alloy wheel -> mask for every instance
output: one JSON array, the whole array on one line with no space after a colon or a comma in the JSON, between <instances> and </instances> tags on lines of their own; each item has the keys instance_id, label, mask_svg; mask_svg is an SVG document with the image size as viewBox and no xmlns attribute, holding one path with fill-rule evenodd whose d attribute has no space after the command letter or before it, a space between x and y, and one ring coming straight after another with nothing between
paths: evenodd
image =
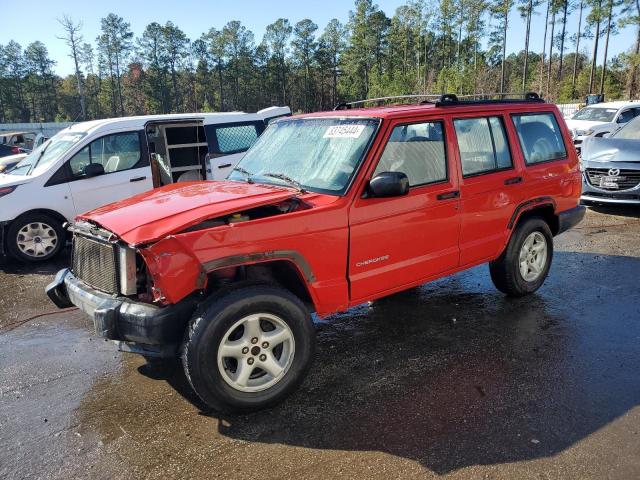
<instances>
[{"instance_id":1,"label":"alloy wheel","mask_svg":"<svg viewBox=\"0 0 640 480\"><path fill-rule=\"evenodd\" d=\"M275 385L285 376L293 361L295 350L295 342L293 333L287 323L274 314L259 313L243 317L227 330L218 349L217 362L220 373L225 382L238 391L247 392L256 392L265 390Z\"/></svg>"}]
</instances>

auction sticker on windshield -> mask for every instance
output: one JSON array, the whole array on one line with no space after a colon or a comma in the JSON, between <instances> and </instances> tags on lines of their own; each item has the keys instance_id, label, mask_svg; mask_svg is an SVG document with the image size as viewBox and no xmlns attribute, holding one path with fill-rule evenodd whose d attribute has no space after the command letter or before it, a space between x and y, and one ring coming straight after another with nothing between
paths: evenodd
<instances>
[{"instance_id":1,"label":"auction sticker on windshield","mask_svg":"<svg viewBox=\"0 0 640 480\"><path fill-rule=\"evenodd\" d=\"M358 138L362 133L366 125L335 125L329 127L323 136L323 138Z\"/></svg>"}]
</instances>

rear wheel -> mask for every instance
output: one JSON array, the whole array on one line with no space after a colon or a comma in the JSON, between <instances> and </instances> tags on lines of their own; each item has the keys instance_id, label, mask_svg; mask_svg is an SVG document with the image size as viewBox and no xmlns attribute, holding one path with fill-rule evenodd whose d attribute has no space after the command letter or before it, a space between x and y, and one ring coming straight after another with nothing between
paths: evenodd
<instances>
[{"instance_id":1,"label":"rear wheel","mask_svg":"<svg viewBox=\"0 0 640 480\"><path fill-rule=\"evenodd\" d=\"M60 222L50 215L34 213L24 215L13 221L7 230L7 248L10 254L17 260L27 262L40 262L48 260L58 254L64 245L65 241L64 231Z\"/></svg>"},{"instance_id":2,"label":"rear wheel","mask_svg":"<svg viewBox=\"0 0 640 480\"><path fill-rule=\"evenodd\" d=\"M548 224L542 219L538 217L533 217L519 224L512 236L507 248L498 259L490 263L490 272L493 283L499 290L508 295L517 297L526 295L534 292L544 283L551 264L553 253L553 238Z\"/></svg>"},{"instance_id":3,"label":"rear wheel","mask_svg":"<svg viewBox=\"0 0 640 480\"><path fill-rule=\"evenodd\" d=\"M286 397L302 382L311 363L315 346L315 333L309 313L300 300L288 291L276 287L259 285L241 288L216 299L197 312L191 321L182 350L182 360L185 372L193 389L206 405L221 411L241 411L256 410L274 405Z\"/></svg>"}]
</instances>

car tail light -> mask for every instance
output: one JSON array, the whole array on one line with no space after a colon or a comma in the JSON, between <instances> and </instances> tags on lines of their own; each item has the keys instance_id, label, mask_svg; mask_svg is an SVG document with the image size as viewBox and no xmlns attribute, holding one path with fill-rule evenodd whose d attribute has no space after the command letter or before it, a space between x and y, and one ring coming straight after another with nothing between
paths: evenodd
<instances>
[{"instance_id":1,"label":"car tail light","mask_svg":"<svg viewBox=\"0 0 640 480\"><path fill-rule=\"evenodd\" d=\"M12 153L14 154L18 154L21 153L21 149L18 147L13 147L12 149Z\"/></svg>"}]
</instances>

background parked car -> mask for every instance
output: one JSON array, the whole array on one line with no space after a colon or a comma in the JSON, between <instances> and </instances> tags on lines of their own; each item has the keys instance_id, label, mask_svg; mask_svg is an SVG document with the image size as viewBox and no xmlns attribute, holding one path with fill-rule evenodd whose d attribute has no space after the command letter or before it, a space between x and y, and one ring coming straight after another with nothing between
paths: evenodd
<instances>
[{"instance_id":1,"label":"background parked car","mask_svg":"<svg viewBox=\"0 0 640 480\"><path fill-rule=\"evenodd\" d=\"M634 102L618 101L591 105L583 108L574 113L571 117L565 118L567 125L572 133L576 149L580 152L582 143L588 136L600 137L615 132L625 124L640 114L640 102Z\"/></svg>"},{"instance_id":2,"label":"background parked car","mask_svg":"<svg viewBox=\"0 0 640 480\"><path fill-rule=\"evenodd\" d=\"M0 176L0 256L6 252L22 261L42 261L54 257L64 245L66 237L61 225L72 220L79 214L162 185L193 180L225 178L246 151L262 133L270 119L291 114L289 107L272 107L253 114L240 112L161 115L107 119L78 123L58 133L27 156L6 174Z\"/></svg>"},{"instance_id":3,"label":"background parked car","mask_svg":"<svg viewBox=\"0 0 640 480\"><path fill-rule=\"evenodd\" d=\"M583 144L581 166L583 170L583 187L582 200L589 202L628 204L640 204L640 117L637 117L608 137L604 138L594 137L587 138Z\"/></svg>"},{"instance_id":4,"label":"background parked car","mask_svg":"<svg viewBox=\"0 0 640 480\"><path fill-rule=\"evenodd\" d=\"M20 133L15 133L15 132L10 135L4 134L0 135L0 142L7 138L9 142L0 144L0 158L4 159L4 157L9 156L15 157L17 155L21 155L25 156L33 150L45 142L48 138L39 133L37 134L32 132Z\"/></svg>"},{"instance_id":5,"label":"background parked car","mask_svg":"<svg viewBox=\"0 0 640 480\"><path fill-rule=\"evenodd\" d=\"M0 132L0 157L21 153L29 152L38 144L36 140L38 136L37 132L15 131L10 132Z\"/></svg>"},{"instance_id":6,"label":"background parked car","mask_svg":"<svg viewBox=\"0 0 640 480\"><path fill-rule=\"evenodd\" d=\"M0 158L0 173L6 172L10 170L18 164L22 160L27 156L27 153L20 153L18 154L10 155Z\"/></svg>"}]
</instances>

